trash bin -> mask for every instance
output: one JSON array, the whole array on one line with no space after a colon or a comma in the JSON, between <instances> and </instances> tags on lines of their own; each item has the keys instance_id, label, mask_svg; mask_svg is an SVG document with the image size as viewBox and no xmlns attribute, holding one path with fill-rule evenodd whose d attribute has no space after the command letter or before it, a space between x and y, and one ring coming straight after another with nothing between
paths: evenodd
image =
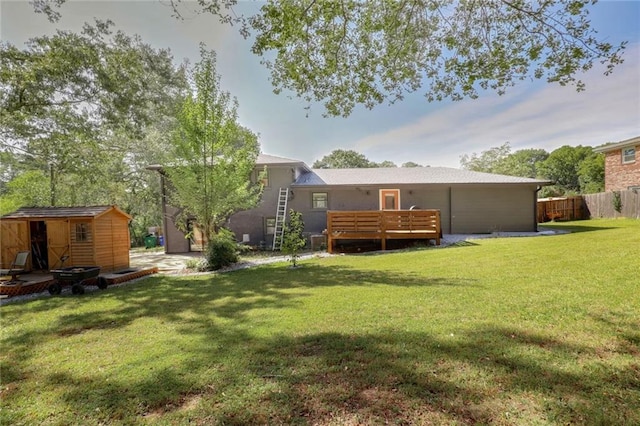
<instances>
[{"instance_id":1,"label":"trash bin","mask_svg":"<svg viewBox=\"0 0 640 426\"><path fill-rule=\"evenodd\" d=\"M155 235L150 234L146 236L144 240L145 244L145 248L147 249L156 247L157 243L157 239Z\"/></svg>"},{"instance_id":2,"label":"trash bin","mask_svg":"<svg viewBox=\"0 0 640 426\"><path fill-rule=\"evenodd\" d=\"M164 246L164 237L163 235L159 235L158 238L158 245L160 246Z\"/></svg>"}]
</instances>

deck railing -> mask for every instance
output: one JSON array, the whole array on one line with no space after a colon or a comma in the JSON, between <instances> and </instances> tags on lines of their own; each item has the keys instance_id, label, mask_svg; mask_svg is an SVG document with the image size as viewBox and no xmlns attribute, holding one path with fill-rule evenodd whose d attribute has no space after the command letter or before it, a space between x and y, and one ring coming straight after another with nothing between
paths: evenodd
<instances>
[{"instance_id":1,"label":"deck railing","mask_svg":"<svg viewBox=\"0 0 640 426\"><path fill-rule=\"evenodd\" d=\"M382 250L386 250L386 239L434 239L439 246L442 235L440 216L440 210L383 210L379 211L327 211L327 242L328 252L332 253L335 240L381 240Z\"/></svg>"}]
</instances>

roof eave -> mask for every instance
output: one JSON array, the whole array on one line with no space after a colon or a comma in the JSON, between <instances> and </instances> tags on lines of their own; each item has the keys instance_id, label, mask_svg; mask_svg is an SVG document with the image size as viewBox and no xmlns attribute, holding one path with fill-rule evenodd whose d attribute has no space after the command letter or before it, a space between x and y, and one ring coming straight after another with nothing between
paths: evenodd
<instances>
[{"instance_id":1,"label":"roof eave","mask_svg":"<svg viewBox=\"0 0 640 426\"><path fill-rule=\"evenodd\" d=\"M614 151L625 148L640 145L640 136L636 137L625 140L615 143L608 144L593 148L593 151L599 153L604 153Z\"/></svg>"},{"instance_id":2,"label":"roof eave","mask_svg":"<svg viewBox=\"0 0 640 426\"><path fill-rule=\"evenodd\" d=\"M541 180L533 180L529 182L429 182L385 183L327 183L305 184L294 183L290 185L293 187L300 188L325 188L364 187L398 186L433 185L525 185L546 186L555 184L551 181Z\"/></svg>"}]
</instances>

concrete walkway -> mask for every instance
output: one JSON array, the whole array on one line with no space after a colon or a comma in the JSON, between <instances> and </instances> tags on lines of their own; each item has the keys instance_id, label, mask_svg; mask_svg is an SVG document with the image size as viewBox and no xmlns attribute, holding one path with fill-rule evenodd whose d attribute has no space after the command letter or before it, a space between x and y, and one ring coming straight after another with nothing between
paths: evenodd
<instances>
[{"instance_id":1,"label":"concrete walkway","mask_svg":"<svg viewBox=\"0 0 640 426\"><path fill-rule=\"evenodd\" d=\"M159 273L176 273L185 269L185 266L188 261L194 259L198 259L202 257L202 253L198 252L194 252L175 254L167 254L162 251L132 251L130 254L130 264L131 268L142 268L157 267Z\"/></svg>"},{"instance_id":2,"label":"concrete walkway","mask_svg":"<svg viewBox=\"0 0 640 426\"><path fill-rule=\"evenodd\" d=\"M130 253L130 262L132 268L140 267L147 268L156 266L160 273L172 274L187 273L185 266L188 260L202 258L202 252L194 252L175 254L167 254L162 251L136 251ZM489 234L444 234L440 246L432 246L432 248L441 248L464 241L477 239L496 238L519 237L534 237L554 235L566 232L540 227L538 232L497 232ZM266 256L241 262L221 271L222 272L233 270L242 269L263 264L278 262L283 262L288 260L287 256ZM321 257L332 256L325 252L303 253L299 259L302 260L317 257Z\"/></svg>"}]
</instances>

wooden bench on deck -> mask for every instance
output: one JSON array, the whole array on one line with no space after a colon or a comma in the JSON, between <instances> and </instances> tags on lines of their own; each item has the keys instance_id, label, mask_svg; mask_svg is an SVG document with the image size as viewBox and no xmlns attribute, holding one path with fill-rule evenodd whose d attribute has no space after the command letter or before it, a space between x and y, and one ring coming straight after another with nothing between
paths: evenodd
<instances>
[{"instance_id":1,"label":"wooden bench on deck","mask_svg":"<svg viewBox=\"0 0 640 426\"><path fill-rule=\"evenodd\" d=\"M381 240L382 250L386 250L386 239L434 239L439 246L442 235L440 216L440 210L383 210L379 211L327 211L327 246L329 254L333 252L334 240Z\"/></svg>"}]
</instances>

